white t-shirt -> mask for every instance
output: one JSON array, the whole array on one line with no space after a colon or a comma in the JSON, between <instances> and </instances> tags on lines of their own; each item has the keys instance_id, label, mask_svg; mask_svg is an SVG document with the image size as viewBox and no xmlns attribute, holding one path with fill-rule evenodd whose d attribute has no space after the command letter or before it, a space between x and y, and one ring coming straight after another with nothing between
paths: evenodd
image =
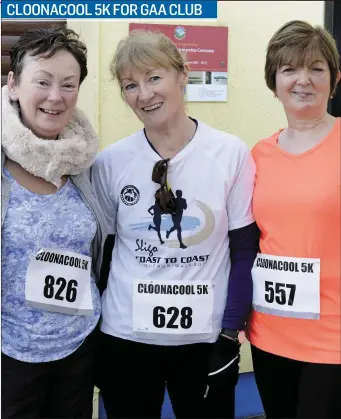
<instances>
[{"instance_id":1,"label":"white t-shirt","mask_svg":"<svg viewBox=\"0 0 341 419\"><path fill-rule=\"evenodd\" d=\"M151 180L154 164L161 159L148 142L142 130L108 147L98 155L92 171L94 189L107 220L110 234L116 234L107 289L103 295L102 319L101 330L110 335L139 342L163 345L178 345L201 342L214 342L219 332L226 303L230 265L228 230L241 228L254 222L251 205L254 184L255 168L248 146L237 137L219 131L199 122L197 130L191 142L168 163L168 183L177 199L177 216L159 214L154 195L159 186Z\"/></svg>"}]
</instances>

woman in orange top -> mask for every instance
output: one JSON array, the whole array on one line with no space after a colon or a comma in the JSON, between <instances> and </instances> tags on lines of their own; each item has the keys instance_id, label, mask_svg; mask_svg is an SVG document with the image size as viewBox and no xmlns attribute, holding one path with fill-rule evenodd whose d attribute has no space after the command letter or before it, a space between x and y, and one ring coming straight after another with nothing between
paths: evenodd
<instances>
[{"instance_id":1,"label":"woman in orange top","mask_svg":"<svg viewBox=\"0 0 341 419\"><path fill-rule=\"evenodd\" d=\"M325 29L300 21L291 21L277 31L268 44L265 71L266 83L283 105L288 123L288 127L257 143L253 150L256 167L256 181L253 205L254 216L261 231L260 250L252 271L254 287L253 310L248 323L248 337L251 343L255 376L267 418L341 418L341 398L340 275L341 271L340 226L340 138L340 118L332 117L327 111L328 100L334 93L340 77L339 63L340 59L334 39Z\"/></svg>"}]
</instances>

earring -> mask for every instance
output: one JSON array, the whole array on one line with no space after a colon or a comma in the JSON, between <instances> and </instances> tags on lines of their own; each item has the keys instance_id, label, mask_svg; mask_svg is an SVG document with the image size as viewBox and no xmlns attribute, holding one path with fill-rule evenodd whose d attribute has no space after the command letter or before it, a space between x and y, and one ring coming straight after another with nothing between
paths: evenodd
<instances>
[{"instance_id":1,"label":"earring","mask_svg":"<svg viewBox=\"0 0 341 419\"><path fill-rule=\"evenodd\" d=\"M9 91L8 94L9 97L13 102L14 98L14 93L11 91Z\"/></svg>"}]
</instances>

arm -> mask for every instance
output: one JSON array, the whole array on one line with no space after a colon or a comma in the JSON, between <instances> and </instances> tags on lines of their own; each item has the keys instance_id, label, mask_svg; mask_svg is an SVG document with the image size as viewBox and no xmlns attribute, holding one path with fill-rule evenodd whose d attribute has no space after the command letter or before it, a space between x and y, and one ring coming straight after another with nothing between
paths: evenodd
<instances>
[{"instance_id":1,"label":"arm","mask_svg":"<svg viewBox=\"0 0 341 419\"><path fill-rule=\"evenodd\" d=\"M98 155L94 164L91 170L91 181L96 199L97 199L105 217L106 226L108 233L103 250L103 256L99 282L98 286L101 296L107 285L108 278L113 249L115 241L116 225L116 219L117 207L113 198L108 191L112 191L115 185L111 182L112 170L111 165L106 163L106 156L103 152Z\"/></svg>"},{"instance_id":2,"label":"arm","mask_svg":"<svg viewBox=\"0 0 341 419\"><path fill-rule=\"evenodd\" d=\"M221 380L229 385L232 383L236 384L238 380L240 353L241 335L238 336L238 330L243 330L246 319L251 307L252 297L252 283L251 270L258 248L259 231L255 222L244 227L230 231L229 235L230 241L231 267L229 280L227 301L222 323L222 330L216 342L210 358L210 371L208 379L208 383L213 386Z\"/></svg>"},{"instance_id":3,"label":"arm","mask_svg":"<svg viewBox=\"0 0 341 419\"><path fill-rule=\"evenodd\" d=\"M95 196L96 197L104 215L108 234L116 234L116 223L117 205L114 198L115 182L115 174L111 156L106 149L98 155L91 169L91 181Z\"/></svg>"},{"instance_id":4,"label":"arm","mask_svg":"<svg viewBox=\"0 0 341 419\"><path fill-rule=\"evenodd\" d=\"M230 330L243 330L246 320L251 308L253 288L251 272L253 264L258 252L259 242L259 230L255 222L247 226L229 231L231 267L229 278L227 300L222 323L222 328L226 328Z\"/></svg>"},{"instance_id":5,"label":"arm","mask_svg":"<svg viewBox=\"0 0 341 419\"><path fill-rule=\"evenodd\" d=\"M228 197L227 210L230 229L229 232L231 269L230 271L226 304L222 322L222 328L233 331L244 330L244 325L251 308L253 292L251 270L258 251L259 231L252 214L252 200L255 177L255 165L250 152L245 144L239 151L235 180Z\"/></svg>"},{"instance_id":6,"label":"arm","mask_svg":"<svg viewBox=\"0 0 341 419\"><path fill-rule=\"evenodd\" d=\"M101 296L107 287L108 278L110 270L110 266L112 257L112 252L114 247L115 241L115 235L108 235L105 242L103 252L103 256L101 268L100 276L98 284L98 288L100 293Z\"/></svg>"},{"instance_id":7,"label":"arm","mask_svg":"<svg viewBox=\"0 0 341 419\"><path fill-rule=\"evenodd\" d=\"M245 144L240 147L236 161L238 160L235 172L234 182L227 199L227 210L229 226L230 253L231 265L226 304L222 322L222 328L210 357L210 372L208 378L208 386L222 386L226 383L237 385L239 371L240 347L241 342L238 335L238 330L243 330L245 322L250 310L252 301L252 282L251 271L258 248L259 231L253 217L251 208L255 174L255 166L248 148Z\"/></svg>"}]
</instances>

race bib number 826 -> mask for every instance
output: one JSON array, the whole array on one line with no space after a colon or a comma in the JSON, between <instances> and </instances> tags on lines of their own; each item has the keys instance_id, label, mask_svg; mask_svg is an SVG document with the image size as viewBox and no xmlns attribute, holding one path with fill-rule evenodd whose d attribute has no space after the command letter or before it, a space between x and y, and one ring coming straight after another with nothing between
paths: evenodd
<instances>
[{"instance_id":1,"label":"race bib number 826","mask_svg":"<svg viewBox=\"0 0 341 419\"><path fill-rule=\"evenodd\" d=\"M56 279L51 275L47 275L45 278L45 285L43 290L43 294L45 298L50 299L54 298L55 299L61 301L65 300L70 303L76 301L77 294L77 290L78 282L71 278L68 282L64 277L59 277Z\"/></svg>"},{"instance_id":2,"label":"race bib number 826","mask_svg":"<svg viewBox=\"0 0 341 419\"><path fill-rule=\"evenodd\" d=\"M43 248L32 258L28 267L26 274L25 299L32 306L42 310L51 311L69 314L86 315L93 315L93 309L90 280L91 264L91 258L87 256L73 252L56 249L49 249Z\"/></svg>"}]
</instances>

